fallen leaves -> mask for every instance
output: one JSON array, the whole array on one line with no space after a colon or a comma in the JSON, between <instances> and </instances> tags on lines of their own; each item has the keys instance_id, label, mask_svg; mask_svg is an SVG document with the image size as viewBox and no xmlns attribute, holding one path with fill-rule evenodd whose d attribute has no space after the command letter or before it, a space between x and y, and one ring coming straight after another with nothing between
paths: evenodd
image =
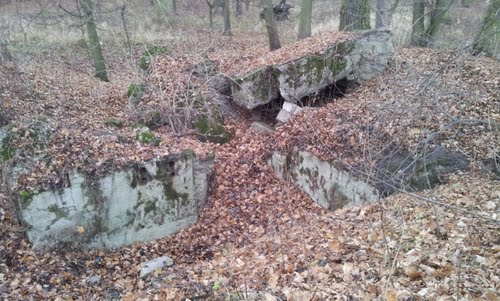
<instances>
[{"instance_id":1,"label":"fallen leaves","mask_svg":"<svg viewBox=\"0 0 500 301\"><path fill-rule=\"evenodd\" d=\"M50 73L60 76L57 64L42 71L26 67L41 93L40 103L19 102L19 132L30 130L21 121L43 114L49 117L44 126L52 134L46 150L50 163L38 162L19 184L35 187L42 180L53 180L59 176L58 171L71 168L106 169L189 147L201 154L216 150L217 188L210 198L198 223L192 227L164 239L106 251L68 251L37 253L31 250L24 239L11 202L2 195L0 210L0 296L9 299L23 298L65 300L79 299L170 300L199 297L215 300L261 296L267 300L385 299L389 300L475 298L494 300L498 298L499 258L498 226L476 217L418 201L407 195L395 195L377 204L329 212L320 208L294 186L276 178L265 159L271 147L287 148L299 139L304 148L330 158L333 153L352 165L367 157L364 141L387 143L394 140L410 145L445 122L445 114L435 113L432 106L434 99L450 112L470 118L499 118L494 96L498 83L498 69L486 59L461 56L458 69L447 69L447 76L434 82L457 94L426 94L422 112L410 117L403 108L422 104L409 97L417 92L429 69L444 62L447 54L431 50L401 49L390 71L337 102L296 116L272 137L257 136L249 131L251 120L246 114L226 121L226 127L235 135L228 144L217 146L197 142L188 137L175 137L162 128L155 132L163 140L159 148L138 144L127 122L125 128L110 128L103 123L110 117L127 119L126 87L133 79L131 70L123 70L123 80L105 84L90 79L82 80L77 70L59 82ZM447 184L423 195L498 220L499 183L472 172L452 176ZM261 59L260 55L266 52L262 37L235 37L233 51L224 47L208 55L228 73L254 68L260 64L293 59L282 54L288 51L295 55L297 44ZM479 157L489 156L498 144L493 133L481 128L472 128L465 131L446 131L442 141ZM155 63L152 77L169 89L154 91L151 103L183 88L182 75L177 82L168 76L183 73L198 57L185 55L176 60L161 56ZM156 271L151 279L141 280L137 277L138 268L144 262L165 255L172 257L176 265ZM383 137L373 137L373 126L383 131ZM69 87L78 77L80 85L77 90ZM89 285L89 279L101 279L97 285ZM28 133L22 146L30 146ZM492 77L482 82L478 75ZM81 234L86 230L79 226L75 231ZM242 48L249 53L240 56ZM317 51L306 47L305 51Z\"/></svg>"}]
</instances>

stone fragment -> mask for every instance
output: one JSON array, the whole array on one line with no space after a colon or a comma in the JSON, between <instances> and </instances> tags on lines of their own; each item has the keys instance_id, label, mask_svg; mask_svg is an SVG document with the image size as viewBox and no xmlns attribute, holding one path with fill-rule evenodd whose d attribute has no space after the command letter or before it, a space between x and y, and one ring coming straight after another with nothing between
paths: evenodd
<instances>
[{"instance_id":1,"label":"stone fragment","mask_svg":"<svg viewBox=\"0 0 500 301\"><path fill-rule=\"evenodd\" d=\"M102 277L98 275L93 275L95 276L90 276L87 280L87 282L88 284L93 286L95 285L99 285L101 283L102 279Z\"/></svg>"},{"instance_id":2,"label":"stone fragment","mask_svg":"<svg viewBox=\"0 0 500 301\"><path fill-rule=\"evenodd\" d=\"M172 266L174 263L172 259L170 257L166 256L161 256L163 257L156 258L154 259L141 264L139 275L139 278L144 278L158 270L160 270L166 267Z\"/></svg>"},{"instance_id":3,"label":"stone fragment","mask_svg":"<svg viewBox=\"0 0 500 301\"><path fill-rule=\"evenodd\" d=\"M253 133L260 134L271 135L275 132L273 128L266 124L261 122L253 122L251 125L250 129Z\"/></svg>"},{"instance_id":4,"label":"stone fragment","mask_svg":"<svg viewBox=\"0 0 500 301\"><path fill-rule=\"evenodd\" d=\"M293 103L289 102L284 102L282 109L281 109L276 118L277 121L281 123L285 123L294 115L300 113L303 109L297 105Z\"/></svg>"}]
</instances>

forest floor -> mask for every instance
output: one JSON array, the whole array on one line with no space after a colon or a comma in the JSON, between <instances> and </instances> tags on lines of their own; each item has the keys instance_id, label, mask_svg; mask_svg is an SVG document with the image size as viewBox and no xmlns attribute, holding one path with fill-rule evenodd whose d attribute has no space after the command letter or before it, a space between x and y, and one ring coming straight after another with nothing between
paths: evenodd
<instances>
[{"instance_id":1,"label":"forest floor","mask_svg":"<svg viewBox=\"0 0 500 301\"><path fill-rule=\"evenodd\" d=\"M388 71L345 97L296 117L270 137L250 132L251 114L243 111L235 117L226 119L225 126L232 134L231 142L221 145L200 142L189 136L176 136L163 129L154 132L162 141L159 146L143 145L137 142L129 120L130 108L126 92L130 83L137 81L136 71L119 59L108 61L111 83L102 83L88 76L92 71L88 60L42 54L20 63L19 67L36 92L32 98L15 99L5 105L16 115L14 122L19 132L42 125L52 133L44 153L50 153L50 163L37 162L32 173L21 178L22 188L33 187L42 179L49 182L58 178L60 171L70 168L113 168L129 160L142 160L190 147L199 154L216 151L217 186L198 222L190 228L160 240L127 246L119 249L83 252L77 250L33 251L24 237L12 204L6 194L2 194L0 213L0 297L7 300L100 300L104 299L143 300L343 300L497 300L500 296L500 239L499 235L500 183L476 168L450 176L447 184L418 194L399 193L367 206L330 211L322 209L296 187L277 178L266 162L271 146L284 147L295 138L303 137L310 149L320 155L327 149L337 150L362 146L363 141L352 128L338 127L335 121L345 117L355 125L357 120L380 121L369 108L390 104L391 108L408 107L407 96L420 94L422 85L428 85L430 79L449 89L437 98L444 111L461 114L462 118L500 121L499 93L500 79L498 62L488 59L422 49L399 49ZM480 160L498 153L498 132L484 127L448 132L444 142ZM146 279L138 279L140 263L160 256L170 256L176 263ZM246 45L258 45L265 50L265 39L248 36L230 45L221 36L220 45L229 45L236 54ZM400 139L410 139L422 131L422 127L408 127L387 119L393 129L382 123L377 126L393 132L409 132ZM215 61L230 68L242 62L240 57L227 52L212 56ZM189 59L171 60L167 59L170 76L175 61L184 72ZM111 117L126 121L124 127L111 129L106 123ZM437 116L435 124L426 127L431 132L446 122ZM21 146L27 148L31 143L26 134ZM340 141L334 133L345 133ZM207 50L211 45L196 45ZM259 56L256 48L249 52ZM111 130L115 135L103 135ZM235 62L223 58L234 57Z\"/></svg>"}]
</instances>

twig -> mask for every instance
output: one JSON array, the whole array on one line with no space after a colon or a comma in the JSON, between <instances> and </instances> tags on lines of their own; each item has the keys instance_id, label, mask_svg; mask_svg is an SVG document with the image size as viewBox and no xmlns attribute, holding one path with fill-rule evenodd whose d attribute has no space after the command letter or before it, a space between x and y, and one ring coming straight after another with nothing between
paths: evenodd
<instances>
[{"instance_id":1,"label":"twig","mask_svg":"<svg viewBox=\"0 0 500 301\"><path fill-rule=\"evenodd\" d=\"M444 125L436 131L430 134L427 138L423 140L419 143L418 148L434 140L438 137L444 132L448 130L457 125L466 125L470 126L487 125L487 129L491 131L500 131L500 124L495 121L496 120L490 119L483 120L477 119L455 119Z\"/></svg>"},{"instance_id":2,"label":"twig","mask_svg":"<svg viewBox=\"0 0 500 301\"><path fill-rule=\"evenodd\" d=\"M77 18L83 18L83 15L79 15L72 12L66 9L59 3L57 3L57 6L65 12L70 15Z\"/></svg>"}]
</instances>

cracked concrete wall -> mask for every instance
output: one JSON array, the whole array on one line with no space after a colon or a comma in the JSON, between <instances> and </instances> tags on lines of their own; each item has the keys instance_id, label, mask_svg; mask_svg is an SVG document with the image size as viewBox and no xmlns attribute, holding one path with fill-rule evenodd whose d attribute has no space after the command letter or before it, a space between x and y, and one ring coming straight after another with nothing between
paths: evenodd
<instances>
[{"instance_id":1,"label":"cracked concrete wall","mask_svg":"<svg viewBox=\"0 0 500 301\"><path fill-rule=\"evenodd\" d=\"M338 168L332 162L324 161L310 153L295 149L287 153L274 152L268 162L282 180L290 181L306 193L318 204L322 207L327 209L334 210L349 206L357 206L367 202L373 202L378 200L378 193L377 189L349 174L349 173Z\"/></svg>"},{"instance_id":2,"label":"cracked concrete wall","mask_svg":"<svg viewBox=\"0 0 500 301\"><path fill-rule=\"evenodd\" d=\"M86 248L99 248L118 247L140 241L154 240L176 232L196 222L206 200L214 185L214 158L199 160L191 151L178 155L171 155L139 164L135 163L127 167L100 178L95 178L75 172L70 175L70 186L57 191L46 191L38 193L21 193L17 200L19 204L21 220L28 228L26 232L29 239L35 249L50 248L69 246L80 246Z\"/></svg>"}]
</instances>

